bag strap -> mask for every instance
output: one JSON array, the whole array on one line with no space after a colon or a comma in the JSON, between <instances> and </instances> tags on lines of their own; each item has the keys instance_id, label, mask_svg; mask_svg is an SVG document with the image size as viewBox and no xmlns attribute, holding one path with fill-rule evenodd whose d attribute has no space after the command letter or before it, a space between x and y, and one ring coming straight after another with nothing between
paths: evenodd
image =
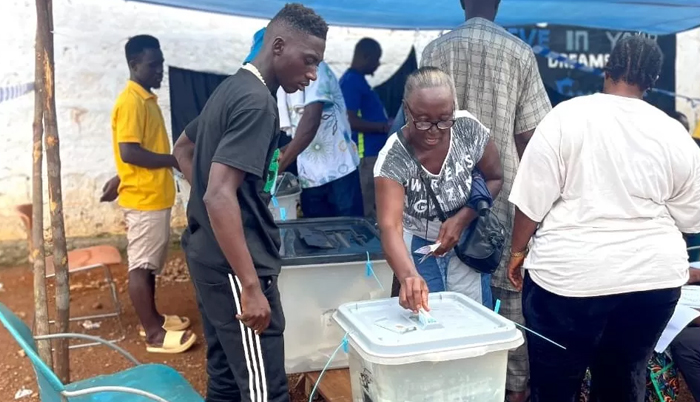
<instances>
[{"instance_id":1,"label":"bag strap","mask_svg":"<svg viewBox=\"0 0 700 402\"><path fill-rule=\"evenodd\" d=\"M418 174L425 187L429 197L434 204L438 217L441 222L445 222L448 218L444 211L441 207L436 195L433 190L428 179L422 170L422 165L416 156L413 148L408 142L403 133L403 129L399 129L396 133L397 137L412 159L418 166Z\"/></svg>"}]
</instances>

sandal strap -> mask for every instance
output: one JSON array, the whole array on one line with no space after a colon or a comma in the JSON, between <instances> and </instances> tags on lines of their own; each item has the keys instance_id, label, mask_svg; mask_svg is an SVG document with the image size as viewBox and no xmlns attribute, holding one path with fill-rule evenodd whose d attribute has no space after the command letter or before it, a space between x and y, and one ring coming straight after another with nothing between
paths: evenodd
<instances>
[{"instance_id":1,"label":"sandal strap","mask_svg":"<svg viewBox=\"0 0 700 402\"><path fill-rule=\"evenodd\" d=\"M187 331L166 331L164 338L162 347L165 349L171 349L179 347L183 343L182 341Z\"/></svg>"},{"instance_id":2,"label":"sandal strap","mask_svg":"<svg viewBox=\"0 0 700 402\"><path fill-rule=\"evenodd\" d=\"M168 324L176 324L176 325L185 323L186 322L182 317L175 315L163 315L164 319L164 323L163 327L168 326Z\"/></svg>"}]
</instances>

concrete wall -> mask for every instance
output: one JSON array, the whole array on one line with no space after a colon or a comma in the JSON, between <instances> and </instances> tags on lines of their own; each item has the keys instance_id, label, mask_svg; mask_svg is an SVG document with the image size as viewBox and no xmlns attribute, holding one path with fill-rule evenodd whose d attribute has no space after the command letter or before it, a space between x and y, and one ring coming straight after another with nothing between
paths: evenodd
<instances>
[{"instance_id":1,"label":"concrete wall","mask_svg":"<svg viewBox=\"0 0 700 402\"><path fill-rule=\"evenodd\" d=\"M233 74L248 53L253 35L266 21L196 12L114 0L54 0L54 10L57 108L61 145L64 204L67 233L69 237L93 236L105 233L119 233L123 231L122 215L115 205L100 205L97 201L102 184L115 172L111 142L110 115L114 100L129 77L122 49L129 36L142 33L152 34L160 39L167 65L203 71ZM0 242L21 239L25 236L20 221L13 215L12 206L31 201L31 125L33 117L33 94L28 95L0 104ZM0 86L34 81L35 6L33 0L3 0L0 4ZM339 75L348 67L356 41L365 36L374 36L384 46L384 60L389 61L379 69L371 83L378 84L390 76L403 62L414 43L421 49L439 33L398 32L339 28L333 27L329 35L326 57L333 70ZM159 94L159 102L170 130L170 115L168 81L167 75ZM174 214L175 225L183 223L183 206L178 204Z\"/></svg>"},{"instance_id":2,"label":"concrete wall","mask_svg":"<svg viewBox=\"0 0 700 402\"><path fill-rule=\"evenodd\" d=\"M197 70L224 73L234 73L248 52L253 34L265 21L181 10L116 0L54 0L54 10L57 99L66 226L68 237L92 237L104 234L118 234L124 230L121 214L115 205L100 205L97 201L102 184L115 173L111 143L110 115L114 100L123 87L128 74L122 48L130 35L148 33L160 39L168 65ZM14 205L31 201L31 124L33 117L33 95L29 94L0 104L0 243L24 239L21 223L11 211ZM31 82L34 74L35 7L33 0L3 0L0 4L0 86ZM402 64L413 44L420 51L438 32L387 31L332 27L325 56L335 72L341 74L349 64L356 41L365 36L375 37L383 46L385 63L371 80L373 84L381 83ZM700 98L700 30L695 30L678 36L677 81L678 93ZM168 80L166 75L159 99L169 130L170 118ZM699 118L685 101L678 100L678 107L694 121ZM179 202L174 213L175 226L183 224L183 206Z\"/></svg>"}]
</instances>

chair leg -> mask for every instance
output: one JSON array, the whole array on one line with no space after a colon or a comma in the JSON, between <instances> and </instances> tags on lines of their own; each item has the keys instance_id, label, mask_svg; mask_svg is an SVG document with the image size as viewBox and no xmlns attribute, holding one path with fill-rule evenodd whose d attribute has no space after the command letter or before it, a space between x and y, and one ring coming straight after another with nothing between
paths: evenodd
<instances>
[{"instance_id":1,"label":"chair leg","mask_svg":"<svg viewBox=\"0 0 700 402\"><path fill-rule=\"evenodd\" d=\"M114 280L109 266L102 264L98 267L104 268L105 280L109 286L113 304L114 310L113 312L105 314L101 314L90 316L72 318L71 320L78 320L96 318L109 318L114 317L117 321L119 335L116 339L106 340L111 343L116 343L126 339L126 333L121 318L121 312L122 310ZM82 344L71 345L70 348L73 349L99 345L96 343L80 343Z\"/></svg>"},{"instance_id":2,"label":"chair leg","mask_svg":"<svg viewBox=\"0 0 700 402\"><path fill-rule=\"evenodd\" d=\"M119 335L116 339L106 340L111 343L116 343L126 339L126 331L123 325L121 317L122 307L118 297L117 289L109 266L102 264L100 264L87 269L103 268L106 282L109 286L114 309L113 312L103 314L99 314L84 316L76 316L68 318L70 322L78 321L111 318L115 318L117 321ZM74 349L100 345L99 343L91 342L86 343L81 343L69 346L69 349ZM50 320L49 324L55 324L55 320Z\"/></svg>"},{"instance_id":3,"label":"chair leg","mask_svg":"<svg viewBox=\"0 0 700 402\"><path fill-rule=\"evenodd\" d=\"M126 332L121 318L122 308L121 304L119 300L117 289L109 266L104 265L105 272L105 276L106 280L110 287L111 294L112 296L114 309L116 314L116 318L119 330L121 334L119 338L116 340L117 342L126 339Z\"/></svg>"}]
</instances>

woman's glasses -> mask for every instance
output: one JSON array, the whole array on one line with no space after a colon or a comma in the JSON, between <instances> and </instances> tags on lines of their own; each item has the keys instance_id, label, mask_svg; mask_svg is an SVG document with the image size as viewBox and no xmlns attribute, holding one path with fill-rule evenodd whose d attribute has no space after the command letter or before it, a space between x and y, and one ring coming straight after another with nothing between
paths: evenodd
<instances>
[{"instance_id":1,"label":"woman's glasses","mask_svg":"<svg viewBox=\"0 0 700 402\"><path fill-rule=\"evenodd\" d=\"M412 112L406 103L405 104L408 114L417 130L422 131L428 131L434 126L441 130L449 129L454 125L455 119L436 121L438 122L424 121L416 121L412 114Z\"/></svg>"}]
</instances>

